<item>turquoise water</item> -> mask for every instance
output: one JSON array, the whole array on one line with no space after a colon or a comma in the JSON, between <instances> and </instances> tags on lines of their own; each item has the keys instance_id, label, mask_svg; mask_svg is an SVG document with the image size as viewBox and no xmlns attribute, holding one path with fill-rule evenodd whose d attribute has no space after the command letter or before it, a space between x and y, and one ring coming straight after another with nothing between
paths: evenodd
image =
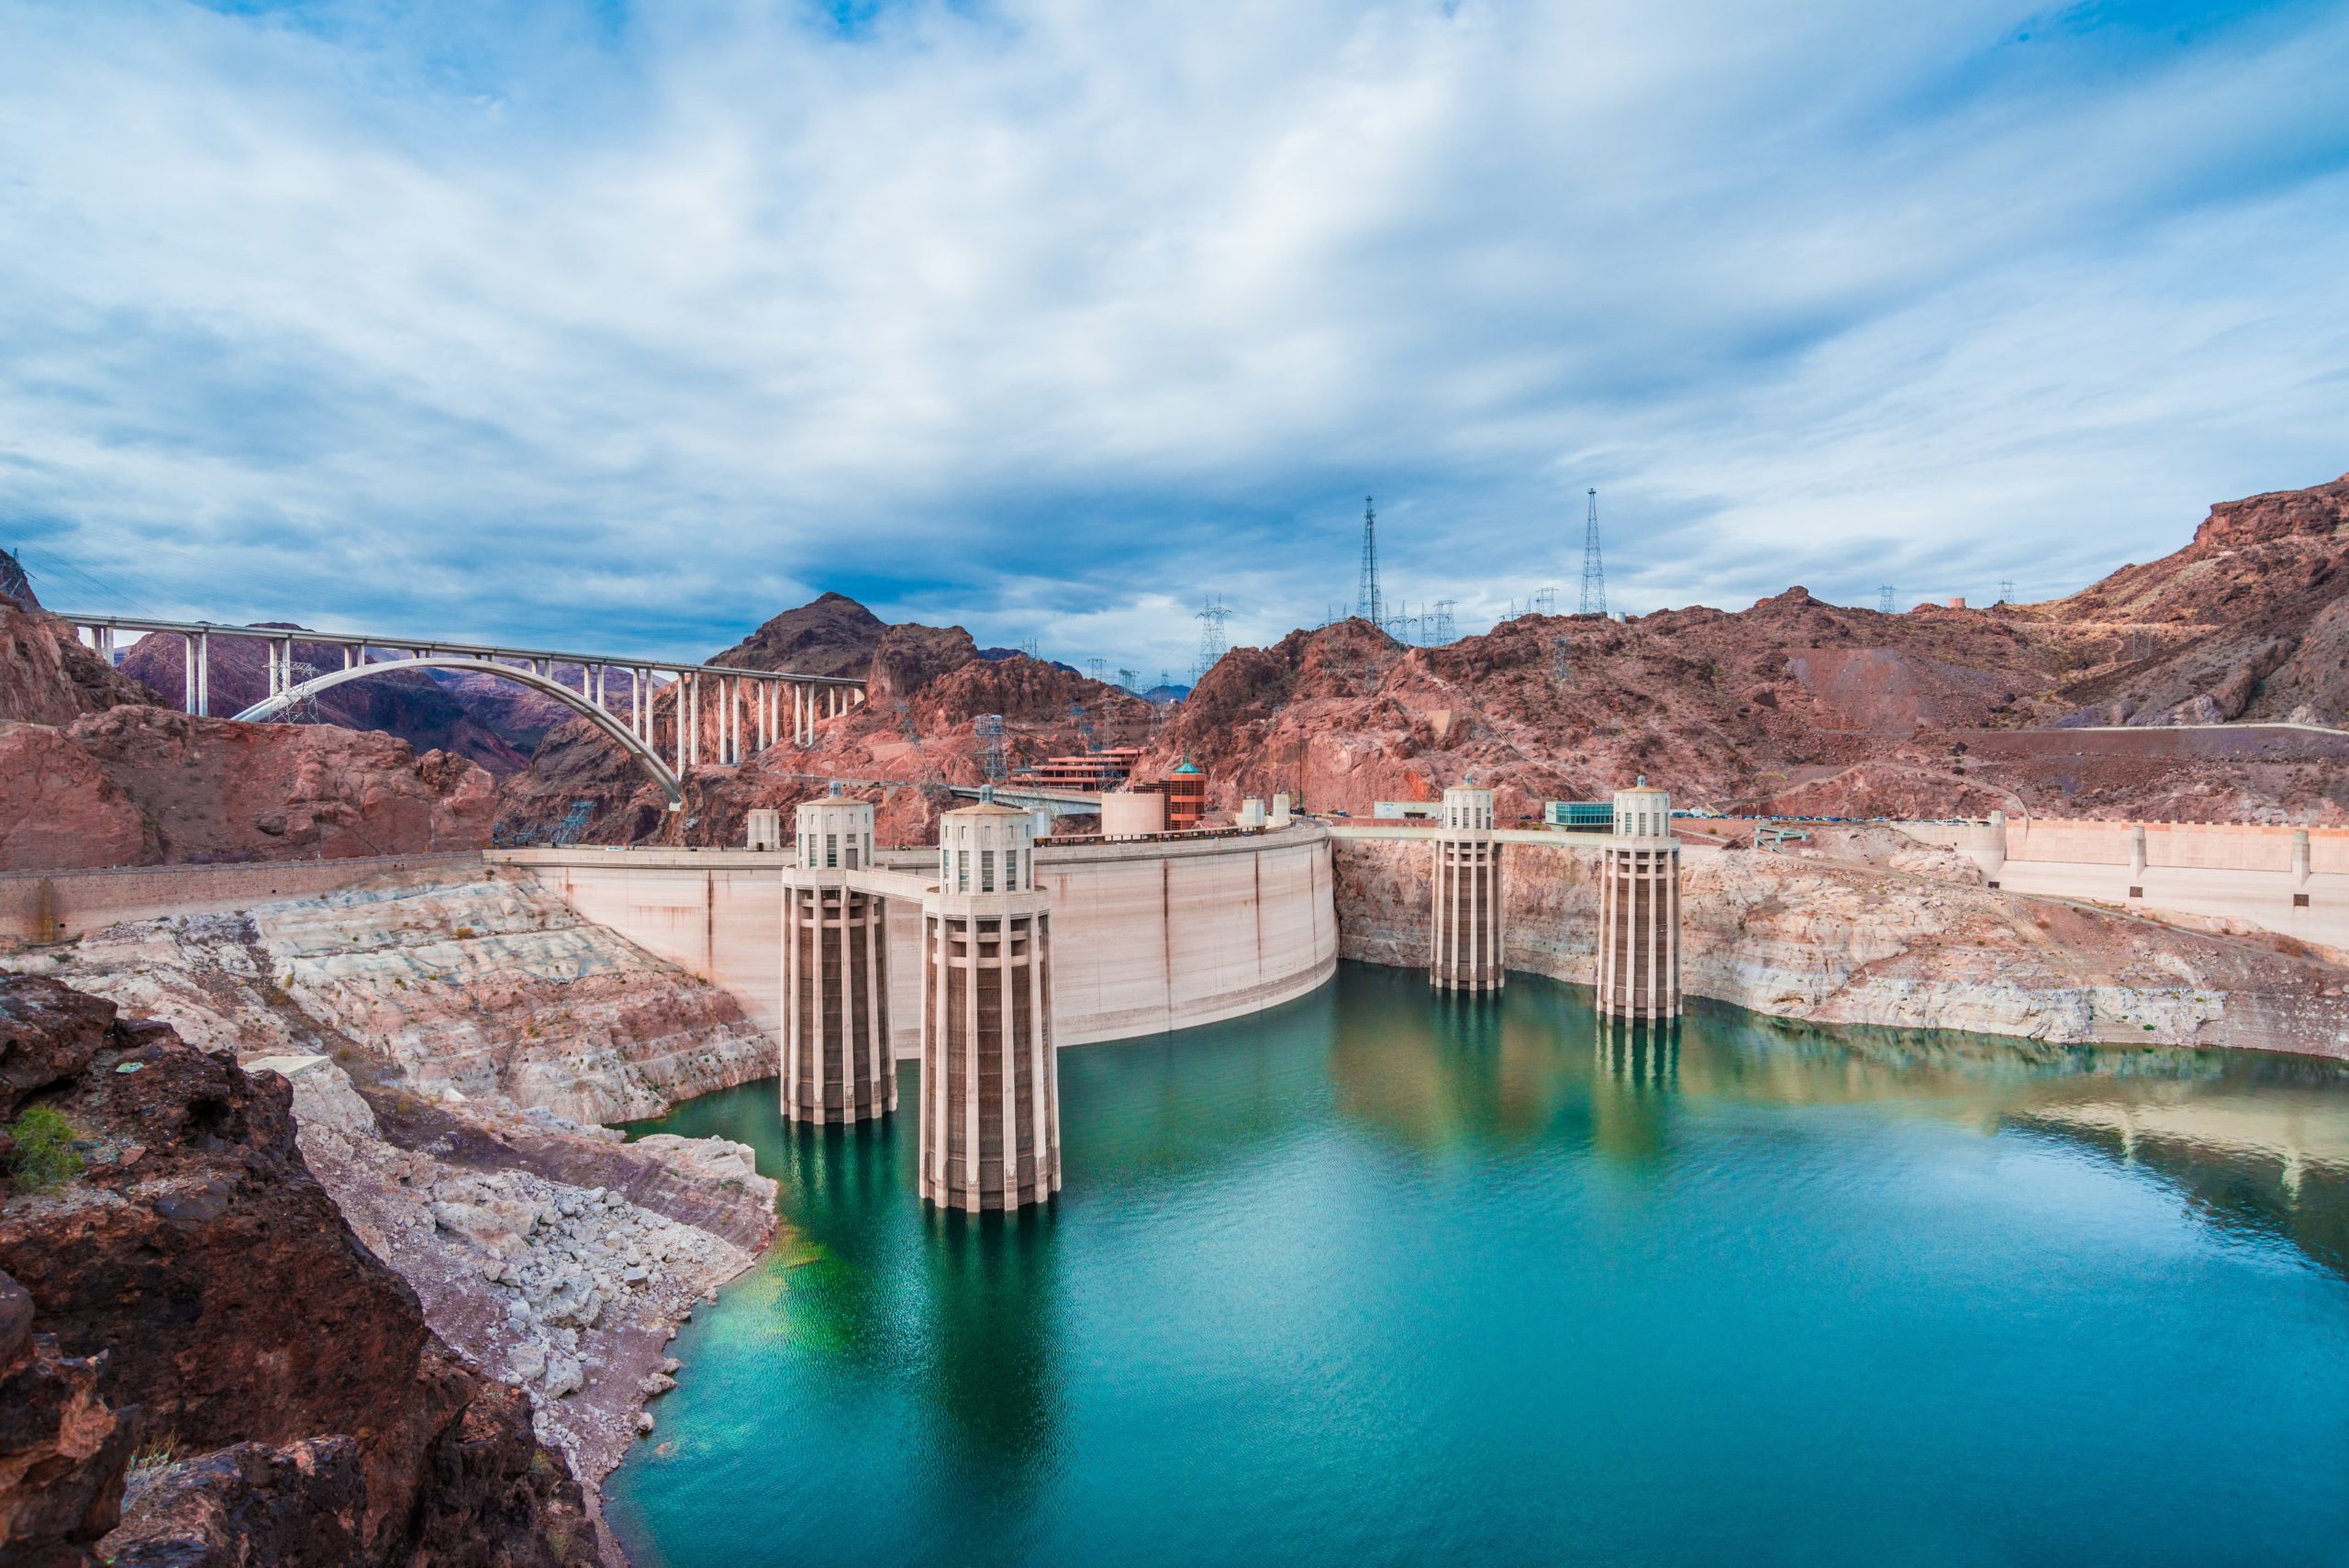
<instances>
[{"instance_id":1,"label":"turquoise water","mask_svg":"<svg viewBox=\"0 0 2349 1568\"><path fill-rule=\"evenodd\" d=\"M927 1215L915 1194L913 1117L852 1132L785 1129L768 1082L690 1103L657 1126L752 1142L796 1234L680 1336L684 1382L608 1488L612 1519L645 1568L950 1564L1863 1563L2349 1564L2349 1077L2278 1059L2021 1049L1963 1037L1790 1029L1724 1008L1701 1010L1664 1052L1603 1047L1584 992L1516 976L1499 1000L1441 1001L1417 973L1348 965L1323 992L1267 1016L1164 1038L1062 1052L1066 1190L1051 1212L1011 1221Z\"/></svg>"}]
</instances>

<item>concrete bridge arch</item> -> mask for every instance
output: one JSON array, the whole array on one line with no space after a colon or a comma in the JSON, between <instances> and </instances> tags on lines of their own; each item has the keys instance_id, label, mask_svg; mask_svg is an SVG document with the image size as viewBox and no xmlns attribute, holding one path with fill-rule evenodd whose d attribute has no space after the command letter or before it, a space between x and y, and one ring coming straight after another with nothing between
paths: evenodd
<instances>
[{"instance_id":1,"label":"concrete bridge arch","mask_svg":"<svg viewBox=\"0 0 2349 1568\"><path fill-rule=\"evenodd\" d=\"M357 665L320 674L280 692L234 716L238 721L263 722L318 694L354 680L395 671L436 669L478 672L509 680L551 695L588 719L626 751L662 789L673 811L681 808L685 797L678 776L659 753L622 721L579 692L533 670L491 660L449 655L429 655Z\"/></svg>"}]
</instances>

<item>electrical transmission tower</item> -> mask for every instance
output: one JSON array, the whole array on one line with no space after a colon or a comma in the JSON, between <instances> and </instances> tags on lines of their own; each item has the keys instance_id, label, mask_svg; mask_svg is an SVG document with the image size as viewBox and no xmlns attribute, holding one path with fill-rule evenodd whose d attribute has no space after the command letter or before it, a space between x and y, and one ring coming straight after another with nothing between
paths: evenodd
<instances>
[{"instance_id":1,"label":"electrical transmission tower","mask_svg":"<svg viewBox=\"0 0 2349 1568\"><path fill-rule=\"evenodd\" d=\"M1202 677L1223 657L1229 647L1225 626L1230 612L1218 595L1209 597L1197 615L1203 624L1194 681Z\"/></svg>"},{"instance_id":2,"label":"electrical transmission tower","mask_svg":"<svg viewBox=\"0 0 2349 1568\"><path fill-rule=\"evenodd\" d=\"M1587 491L1587 506L1582 583L1578 613L1604 616L1607 612L1605 586L1595 487Z\"/></svg>"},{"instance_id":3,"label":"electrical transmission tower","mask_svg":"<svg viewBox=\"0 0 2349 1568\"><path fill-rule=\"evenodd\" d=\"M988 714L975 717L973 728L980 743L980 763L985 784L1001 783L1008 774L1002 715Z\"/></svg>"},{"instance_id":4,"label":"electrical transmission tower","mask_svg":"<svg viewBox=\"0 0 2349 1568\"><path fill-rule=\"evenodd\" d=\"M1879 612L1887 615L1894 613L1895 587L1891 584L1884 584L1879 587Z\"/></svg>"},{"instance_id":5,"label":"electrical transmission tower","mask_svg":"<svg viewBox=\"0 0 2349 1568\"><path fill-rule=\"evenodd\" d=\"M1375 534L1375 511L1371 497L1365 496L1363 552L1356 613L1373 626L1384 628L1386 617L1379 583Z\"/></svg>"}]
</instances>

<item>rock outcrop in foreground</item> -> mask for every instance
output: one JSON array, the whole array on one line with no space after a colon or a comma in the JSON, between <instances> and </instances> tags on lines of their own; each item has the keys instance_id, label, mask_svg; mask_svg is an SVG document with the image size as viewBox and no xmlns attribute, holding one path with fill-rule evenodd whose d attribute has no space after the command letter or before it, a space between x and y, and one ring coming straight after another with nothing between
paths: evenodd
<instances>
[{"instance_id":1,"label":"rock outcrop in foreground","mask_svg":"<svg viewBox=\"0 0 2349 1568\"><path fill-rule=\"evenodd\" d=\"M696 1302L754 1262L774 1234L775 1187L741 1144L658 1135L629 1142L593 1120L655 1116L673 1101L773 1072L772 1046L726 995L589 924L520 874L442 880L404 872L331 896L262 906L243 915L183 917L117 926L67 949L0 959L167 1021L203 1049L289 1081L302 1158L362 1243L413 1288L428 1326L471 1367L522 1393L538 1436L571 1473L592 1489L653 1418L640 1409L679 1374L666 1344Z\"/></svg>"},{"instance_id":2,"label":"rock outcrop in foreground","mask_svg":"<svg viewBox=\"0 0 2349 1568\"><path fill-rule=\"evenodd\" d=\"M428 1328L415 1293L357 1240L296 1149L290 1085L188 1045L165 1026L123 1022L111 1004L44 979L0 980L0 1118L38 1104L64 1113L87 1148L85 1170L52 1192L11 1191L0 1211L0 1268L24 1294L0 1291L0 1348L12 1395L0 1423L0 1554L12 1562L145 1564L238 1562L542 1565L594 1563L596 1547L579 1487L532 1435L528 1399L462 1364ZM121 1503L132 1454L148 1458Z\"/></svg>"}]
</instances>

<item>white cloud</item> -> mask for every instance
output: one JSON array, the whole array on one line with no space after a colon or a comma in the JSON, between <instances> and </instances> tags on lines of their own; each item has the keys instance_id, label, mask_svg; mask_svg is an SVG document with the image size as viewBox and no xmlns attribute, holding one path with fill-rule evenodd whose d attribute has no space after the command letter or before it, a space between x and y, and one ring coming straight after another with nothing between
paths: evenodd
<instances>
[{"instance_id":1,"label":"white cloud","mask_svg":"<svg viewBox=\"0 0 2349 1568\"><path fill-rule=\"evenodd\" d=\"M1489 614L1577 571L1582 488L1601 485L1618 603L1742 602L1800 579L1823 595L2068 589L2118 561L2174 548L2210 499L2325 479L2349 466L2349 303L2341 296L2349 18L2290 6L2176 38L2013 6L1075 4L895 7L850 37L756 6L666 9L602 35L582 13L346 9L308 27L166 5L69 7L0 2L0 529L69 553L140 607L706 651L823 586L1115 664L1187 666L1199 595L1219 590L1260 639L1351 596L1361 493L1381 495L1391 595Z\"/></svg>"}]
</instances>

